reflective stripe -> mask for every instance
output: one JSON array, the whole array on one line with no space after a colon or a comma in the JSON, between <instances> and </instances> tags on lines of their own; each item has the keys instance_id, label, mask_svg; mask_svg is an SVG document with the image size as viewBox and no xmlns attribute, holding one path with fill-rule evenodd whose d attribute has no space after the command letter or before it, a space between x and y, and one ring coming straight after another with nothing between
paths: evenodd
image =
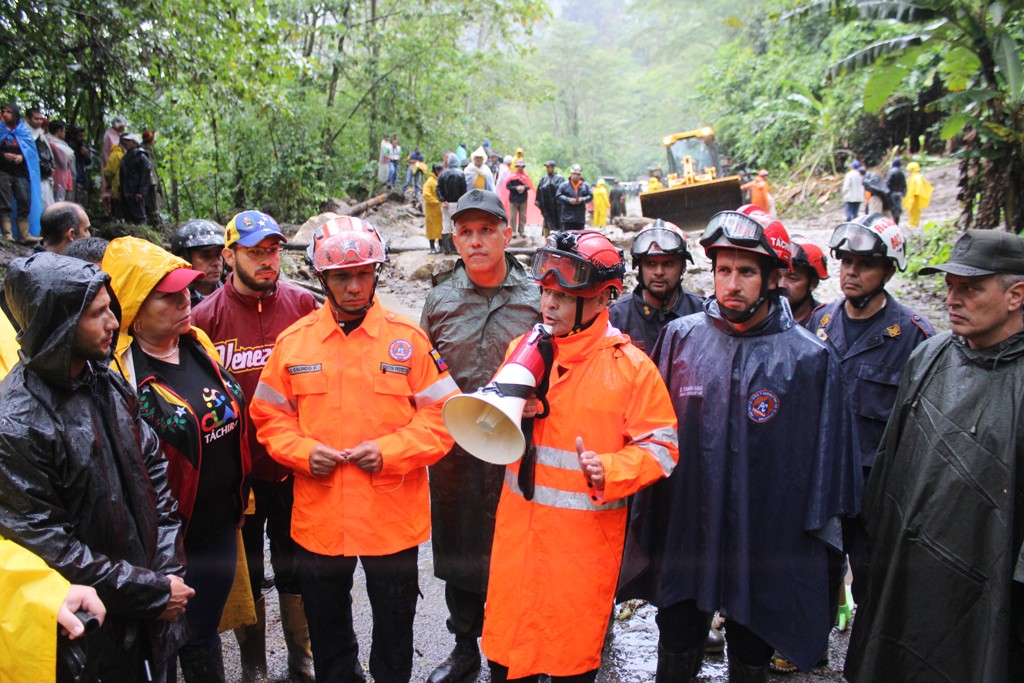
<instances>
[{"instance_id":1,"label":"reflective stripe","mask_svg":"<svg viewBox=\"0 0 1024 683\"><path fill-rule=\"evenodd\" d=\"M675 428L663 427L657 429L650 433L639 436L630 443L647 451L658 463L667 478L674 469L676 464L673 460L669 451L666 447L656 442L665 442L678 446L678 434Z\"/></svg>"},{"instance_id":2,"label":"reflective stripe","mask_svg":"<svg viewBox=\"0 0 1024 683\"><path fill-rule=\"evenodd\" d=\"M417 409L438 401L453 392L458 391L458 386L450 376L440 379L413 397Z\"/></svg>"},{"instance_id":3,"label":"reflective stripe","mask_svg":"<svg viewBox=\"0 0 1024 683\"><path fill-rule=\"evenodd\" d=\"M297 411L297 403L295 399L288 399L271 386L260 381L254 393L254 399L258 398L270 404L275 407L283 410L289 414L295 414Z\"/></svg>"},{"instance_id":4,"label":"reflective stripe","mask_svg":"<svg viewBox=\"0 0 1024 683\"><path fill-rule=\"evenodd\" d=\"M549 487L537 485L531 502L545 506L563 509L585 511L609 511L625 507L626 499L619 500L599 505L592 500L588 494L563 491ZM506 468L505 483L514 494L522 496L522 492L518 485L517 475L510 470Z\"/></svg>"},{"instance_id":5,"label":"reflective stripe","mask_svg":"<svg viewBox=\"0 0 1024 683\"><path fill-rule=\"evenodd\" d=\"M536 446L537 463L551 467L560 469L578 471L582 473L579 463L579 456L575 451L571 452L544 446Z\"/></svg>"}]
</instances>

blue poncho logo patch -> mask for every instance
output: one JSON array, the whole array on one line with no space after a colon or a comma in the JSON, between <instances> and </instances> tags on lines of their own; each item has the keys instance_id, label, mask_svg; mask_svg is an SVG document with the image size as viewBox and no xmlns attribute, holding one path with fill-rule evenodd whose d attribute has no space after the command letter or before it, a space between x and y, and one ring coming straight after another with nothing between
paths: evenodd
<instances>
[{"instance_id":1,"label":"blue poncho logo patch","mask_svg":"<svg viewBox=\"0 0 1024 683\"><path fill-rule=\"evenodd\" d=\"M755 422L760 423L764 423L770 421L777 414L780 404L778 396L770 390L764 389L757 391L750 396L747 407L748 417Z\"/></svg>"}]
</instances>

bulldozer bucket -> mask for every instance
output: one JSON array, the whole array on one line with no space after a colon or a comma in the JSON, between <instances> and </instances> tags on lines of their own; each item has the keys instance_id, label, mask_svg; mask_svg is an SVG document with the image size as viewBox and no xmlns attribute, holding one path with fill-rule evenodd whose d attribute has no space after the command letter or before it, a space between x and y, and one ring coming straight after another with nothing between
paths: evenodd
<instances>
[{"instance_id":1,"label":"bulldozer bucket","mask_svg":"<svg viewBox=\"0 0 1024 683\"><path fill-rule=\"evenodd\" d=\"M640 198L642 213L644 217L658 218L674 223L684 230L703 230L712 216L721 211L736 210L742 203L742 194L739 176L731 176L717 180L673 187L640 194Z\"/></svg>"}]
</instances>

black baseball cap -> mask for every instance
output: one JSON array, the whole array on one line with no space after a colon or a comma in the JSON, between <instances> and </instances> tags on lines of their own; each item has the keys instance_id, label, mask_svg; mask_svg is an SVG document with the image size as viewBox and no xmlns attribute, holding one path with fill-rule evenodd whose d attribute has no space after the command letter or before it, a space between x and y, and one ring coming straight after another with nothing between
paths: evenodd
<instances>
[{"instance_id":1,"label":"black baseball cap","mask_svg":"<svg viewBox=\"0 0 1024 683\"><path fill-rule=\"evenodd\" d=\"M550 160L545 163L545 167L557 166L557 164L554 160Z\"/></svg>"},{"instance_id":2,"label":"black baseball cap","mask_svg":"<svg viewBox=\"0 0 1024 683\"><path fill-rule=\"evenodd\" d=\"M457 204L456 211L450 216L453 221L457 220L460 215L470 210L480 210L499 218L502 222L507 224L508 220L504 205L497 194L490 191L478 189L472 189L461 197Z\"/></svg>"},{"instance_id":3,"label":"black baseball cap","mask_svg":"<svg viewBox=\"0 0 1024 683\"><path fill-rule=\"evenodd\" d=\"M946 263L921 269L918 274L926 275L944 272L963 277L975 277L1001 273L1024 274L1024 241L1016 235L995 230L968 230L957 241Z\"/></svg>"}]
</instances>

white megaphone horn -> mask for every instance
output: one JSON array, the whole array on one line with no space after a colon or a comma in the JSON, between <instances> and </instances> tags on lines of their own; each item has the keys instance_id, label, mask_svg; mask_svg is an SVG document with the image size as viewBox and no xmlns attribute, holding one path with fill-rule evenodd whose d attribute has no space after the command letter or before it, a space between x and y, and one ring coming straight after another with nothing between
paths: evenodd
<instances>
[{"instance_id":1,"label":"white megaphone horn","mask_svg":"<svg viewBox=\"0 0 1024 683\"><path fill-rule=\"evenodd\" d=\"M521 429L522 414L527 400L543 379L548 369L538 346L541 341L551 338L551 327L538 323L520 342L487 385L474 393L455 396L446 401L443 408L443 418L447 429L458 445L476 458L492 464L507 465L521 458L526 448L525 438Z\"/></svg>"}]
</instances>

